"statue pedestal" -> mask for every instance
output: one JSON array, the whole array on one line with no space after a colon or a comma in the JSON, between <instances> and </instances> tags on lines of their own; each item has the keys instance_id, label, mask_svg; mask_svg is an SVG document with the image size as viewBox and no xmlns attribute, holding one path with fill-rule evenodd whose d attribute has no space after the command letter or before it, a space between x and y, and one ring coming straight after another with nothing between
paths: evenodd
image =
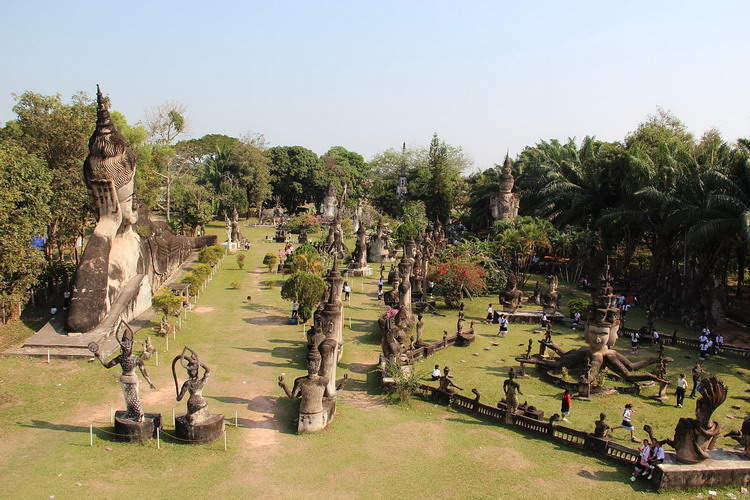
<instances>
[{"instance_id":1,"label":"statue pedestal","mask_svg":"<svg viewBox=\"0 0 750 500\"><path fill-rule=\"evenodd\" d=\"M132 420L126 418L127 411L116 411L114 421L114 430L117 440L129 442L144 442L156 436L156 428L162 429L161 414L155 413L145 413L143 421L139 422Z\"/></svg>"},{"instance_id":2,"label":"statue pedestal","mask_svg":"<svg viewBox=\"0 0 750 500\"><path fill-rule=\"evenodd\" d=\"M515 378L526 378L530 377L525 373L525 366L523 362L520 362L520 366L514 369L515 373Z\"/></svg>"},{"instance_id":3,"label":"statue pedestal","mask_svg":"<svg viewBox=\"0 0 750 500\"><path fill-rule=\"evenodd\" d=\"M691 488L699 488L703 489L712 487L733 486L747 485L750 481L750 461L739 451L723 449L709 450L709 458L696 464L680 464L676 459L674 453L667 451L665 462L655 467L654 482L658 490L677 490Z\"/></svg>"},{"instance_id":4,"label":"statue pedestal","mask_svg":"<svg viewBox=\"0 0 750 500\"><path fill-rule=\"evenodd\" d=\"M366 266L361 268L348 268L347 271L348 274L355 277L362 277L371 276L373 272L372 268L370 266Z\"/></svg>"},{"instance_id":5,"label":"statue pedestal","mask_svg":"<svg viewBox=\"0 0 750 500\"><path fill-rule=\"evenodd\" d=\"M224 429L224 414L211 414L203 422L192 424L188 423L186 415L179 416L175 420L175 427L177 438L197 444L213 442L220 437Z\"/></svg>"}]
</instances>

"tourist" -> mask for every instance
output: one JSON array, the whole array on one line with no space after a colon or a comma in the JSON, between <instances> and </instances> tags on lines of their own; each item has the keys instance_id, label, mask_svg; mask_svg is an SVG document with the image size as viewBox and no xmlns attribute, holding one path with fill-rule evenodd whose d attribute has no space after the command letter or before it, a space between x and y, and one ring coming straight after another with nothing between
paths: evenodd
<instances>
[{"instance_id":1,"label":"tourist","mask_svg":"<svg viewBox=\"0 0 750 500\"><path fill-rule=\"evenodd\" d=\"M489 324L494 320L494 309L492 304L490 303L487 308L486 323Z\"/></svg>"},{"instance_id":2,"label":"tourist","mask_svg":"<svg viewBox=\"0 0 750 500\"><path fill-rule=\"evenodd\" d=\"M630 477L630 481L635 481L637 475L645 476L649 470L649 460L651 456L651 448L648 439L644 439L643 444L639 451L639 460L635 466L633 471Z\"/></svg>"},{"instance_id":3,"label":"tourist","mask_svg":"<svg viewBox=\"0 0 750 500\"><path fill-rule=\"evenodd\" d=\"M689 397L691 398L695 398L700 385L701 378L704 372L700 362L697 362L692 369L692 377L693 385L691 393Z\"/></svg>"},{"instance_id":4,"label":"tourist","mask_svg":"<svg viewBox=\"0 0 750 500\"><path fill-rule=\"evenodd\" d=\"M377 294L377 299L378 301L383 300L384 293L381 286L381 288L378 289Z\"/></svg>"},{"instance_id":5,"label":"tourist","mask_svg":"<svg viewBox=\"0 0 750 500\"><path fill-rule=\"evenodd\" d=\"M634 435L634 427L632 421L635 411L633 408L631 402L625 405L623 413L623 419L621 425L614 427L612 430L623 428L627 429L630 433L631 441L636 443L637 441Z\"/></svg>"},{"instance_id":6,"label":"tourist","mask_svg":"<svg viewBox=\"0 0 750 500\"><path fill-rule=\"evenodd\" d=\"M572 398L572 396L569 391L567 387L566 387L561 397L561 407L562 421L568 421L567 417L570 413Z\"/></svg>"},{"instance_id":7,"label":"tourist","mask_svg":"<svg viewBox=\"0 0 750 500\"><path fill-rule=\"evenodd\" d=\"M343 286L343 291L345 295L344 300L346 301L350 301L350 298L351 288L347 281L344 281Z\"/></svg>"},{"instance_id":8,"label":"tourist","mask_svg":"<svg viewBox=\"0 0 750 500\"><path fill-rule=\"evenodd\" d=\"M542 328L546 328L548 326L550 322L548 317L546 313L544 311L541 317L541 326Z\"/></svg>"},{"instance_id":9,"label":"tourist","mask_svg":"<svg viewBox=\"0 0 750 500\"><path fill-rule=\"evenodd\" d=\"M63 295L63 310L68 310L71 300L71 292L68 290L66 290Z\"/></svg>"},{"instance_id":10,"label":"tourist","mask_svg":"<svg viewBox=\"0 0 750 500\"><path fill-rule=\"evenodd\" d=\"M291 317L293 318L297 318L298 317L299 305L296 301L294 303L293 301L292 308L291 313L292 313Z\"/></svg>"},{"instance_id":11,"label":"tourist","mask_svg":"<svg viewBox=\"0 0 750 500\"><path fill-rule=\"evenodd\" d=\"M509 326L509 322L505 315L506 314L501 314L499 320L498 319L499 325L499 327L498 336L503 337L508 333Z\"/></svg>"},{"instance_id":12,"label":"tourist","mask_svg":"<svg viewBox=\"0 0 750 500\"><path fill-rule=\"evenodd\" d=\"M378 284L378 290L381 291L382 291L384 283L382 276L378 279L378 281L377 286Z\"/></svg>"},{"instance_id":13,"label":"tourist","mask_svg":"<svg viewBox=\"0 0 750 500\"><path fill-rule=\"evenodd\" d=\"M439 366L440 365L436 364L432 372L432 380L435 381L439 380L441 375L441 371Z\"/></svg>"},{"instance_id":14,"label":"tourist","mask_svg":"<svg viewBox=\"0 0 750 500\"><path fill-rule=\"evenodd\" d=\"M577 310L574 314L572 323L571 328L574 329L578 326L582 317L581 313Z\"/></svg>"},{"instance_id":15,"label":"tourist","mask_svg":"<svg viewBox=\"0 0 750 500\"><path fill-rule=\"evenodd\" d=\"M56 314L58 311L57 307L53 306L50 309L50 313L52 316L56 315Z\"/></svg>"},{"instance_id":16,"label":"tourist","mask_svg":"<svg viewBox=\"0 0 750 500\"><path fill-rule=\"evenodd\" d=\"M652 338L652 343L657 345L660 344L661 340L661 336L659 332L655 329L653 329L651 334Z\"/></svg>"},{"instance_id":17,"label":"tourist","mask_svg":"<svg viewBox=\"0 0 750 500\"><path fill-rule=\"evenodd\" d=\"M678 408L682 408L687 387L688 384L686 380L685 376L682 372L679 376L676 386L676 405Z\"/></svg>"},{"instance_id":18,"label":"tourist","mask_svg":"<svg viewBox=\"0 0 750 500\"><path fill-rule=\"evenodd\" d=\"M711 341L707 339L707 340L699 345L699 360L704 361L708 358L710 350L712 343Z\"/></svg>"},{"instance_id":19,"label":"tourist","mask_svg":"<svg viewBox=\"0 0 750 500\"><path fill-rule=\"evenodd\" d=\"M637 331L633 331L631 334L631 353L633 353L634 354L638 352L639 347L640 333Z\"/></svg>"},{"instance_id":20,"label":"tourist","mask_svg":"<svg viewBox=\"0 0 750 500\"><path fill-rule=\"evenodd\" d=\"M707 329L704 328L704 330L698 338L699 345L700 344L702 344L708 341L708 335L706 332Z\"/></svg>"},{"instance_id":21,"label":"tourist","mask_svg":"<svg viewBox=\"0 0 750 500\"><path fill-rule=\"evenodd\" d=\"M717 354L720 352L724 342L724 338L721 334L717 334L715 338L714 349L714 353Z\"/></svg>"},{"instance_id":22,"label":"tourist","mask_svg":"<svg viewBox=\"0 0 750 500\"><path fill-rule=\"evenodd\" d=\"M648 463L648 474L647 479L651 480L653 476L653 471L656 466L664 462L665 458L665 454L664 450L659 441L654 438L652 441L649 460Z\"/></svg>"}]
</instances>

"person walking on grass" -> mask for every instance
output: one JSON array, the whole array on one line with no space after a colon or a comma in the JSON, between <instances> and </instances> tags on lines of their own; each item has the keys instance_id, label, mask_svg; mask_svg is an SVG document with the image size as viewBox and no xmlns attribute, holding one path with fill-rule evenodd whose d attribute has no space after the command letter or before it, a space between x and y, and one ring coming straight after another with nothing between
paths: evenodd
<instances>
[{"instance_id":1,"label":"person walking on grass","mask_svg":"<svg viewBox=\"0 0 750 500\"><path fill-rule=\"evenodd\" d=\"M343 286L343 291L345 295L344 299L345 301L349 301L350 299L351 287L348 283L348 281L344 281Z\"/></svg>"},{"instance_id":2,"label":"person walking on grass","mask_svg":"<svg viewBox=\"0 0 750 500\"><path fill-rule=\"evenodd\" d=\"M492 322L494 318L494 309L492 304L490 303L487 308L486 323L488 324L492 323Z\"/></svg>"},{"instance_id":3,"label":"person walking on grass","mask_svg":"<svg viewBox=\"0 0 750 500\"><path fill-rule=\"evenodd\" d=\"M568 421L567 417L570 413L572 398L572 396L569 391L567 387L566 387L561 397L561 407L562 421Z\"/></svg>"},{"instance_id":4,"label":"person walking on grass","mask_svg":"<svg viewBox=\"0 0 750 500\"><path fill-rule=\"evenodd\" d=\"M635 354L636 353L638 352L639 347L640 333L636 330L634 330L631 334L631 353Z\"/></svg>"},{"instance_id":5,"label":"person walking on grass","mask_svg":"<svg viewBox=\"0 0 750 500\"><path fill-rule=\"evenodd\" d=\"M623 428L627 429L630 433L630 437L632 442L637 442L637 441L634 435L634 427L632 421L635 411L631 403L625 405L623 413L623 419L621 425L614 427L612 430Z\"/></svg>"},{"instance_id":6,"label":"person walking on grass","mask_svg":"<svg viewBox=\"0 0 750 500\"><path fill-rule=\"evenodd\" d=\"M693 386L691 391L690 398L695 398L698 390L700 386L701 379L704 372L700 362L697 362L692 369L692 376Z\"/></svg>"},{"instance_id":7,"label":"person walking on grass","mask_svg":"<svg viewBox=\"0 0 750 500\"><path fill-rule=\"evenodd\" d=\"M498 319L499 327L498 336L503 337L503 339L508 332L509 326L509 322L505 315L506 314L501 314L499 320Z\"/></svg>"},{"instance_id":8,"label":"person walking on grass","mask_svg":"<svg viewBox=\"0 0 750 500\"><path fill-rule=\"evenodd\" d=\"M685 376L682 372L679 376L676 386L676 406L682 409L686 391L688 384L686 380Z\"/></svg>"}]
</instances>

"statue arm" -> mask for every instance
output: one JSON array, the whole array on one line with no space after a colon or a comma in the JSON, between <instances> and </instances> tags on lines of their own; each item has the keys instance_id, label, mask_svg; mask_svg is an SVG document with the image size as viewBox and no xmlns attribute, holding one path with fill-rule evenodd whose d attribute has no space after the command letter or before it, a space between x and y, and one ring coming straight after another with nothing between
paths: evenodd
<instances>
[{"instance_id":1,"label":"statue arm","mask_svg":"<svg viewBox=\"0 0 750 500\"><path fill-rule=\"evenodd\" d=\"M119 355L109 361L105 363L102 358L99 352L97 351L94 355L106 369L108 369L120 363L120 357Z\"/></svg>"},{"instance_id":2,"label":"statue arm","mask_svg":"<svg viewBox=\"0 0 750 500\"><path fill-rule=\"evenodd\" d=\"M145 380L147 381L149 385L152 390L156 390L157 389L155 385L153 383L149 376L146 368L142 361L143 360L139 360L138 365L140 371Z\"/></svg>"},{"instance_id":3,"label":"statue arm","mask_svg":"<svg viewBox=\"0 0 750 500\"><path fill-rule=\"evenodd\" d=\"M184 396L188 389L188 387L189 381L185 381L182 386L178 394L177 395L176 399L178 402L182 400Z\"/></svg>"}]
</instances>

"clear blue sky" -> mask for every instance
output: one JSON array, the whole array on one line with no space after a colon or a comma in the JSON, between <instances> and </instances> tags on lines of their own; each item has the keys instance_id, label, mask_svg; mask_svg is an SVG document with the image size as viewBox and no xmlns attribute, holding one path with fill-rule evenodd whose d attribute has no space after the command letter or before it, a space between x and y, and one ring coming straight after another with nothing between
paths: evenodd
<instances>
[{"instance_id":1,"label":"clear blue sky","mask_svg":"<svg viewBox=\"0 0 750 500\"><path fill-rule=\"evenodd\" d=\"M191 137L216 132L237 136L250 131L264 133L270 144L303 145L321 154L331 145L342 145L370 157L373 153L406 143L425 145L434 131L451 144L462 146L480 169L501 161L507 148L513 154L542 138L581 137L590 133L605 140L618 140L660 106L677 114L696 135L716 126L727 140L750 136L750 1L603 1L583 2L385 1L143 2L3 1L0 7L1 44L0 121L13 119L11 92L33 91L68 96L81 89L93 93L96 82L110 95L114 108L125 113L131 123L143 118L145 109L171 99L187 105Z\"/></svg>"}]
</instances>

